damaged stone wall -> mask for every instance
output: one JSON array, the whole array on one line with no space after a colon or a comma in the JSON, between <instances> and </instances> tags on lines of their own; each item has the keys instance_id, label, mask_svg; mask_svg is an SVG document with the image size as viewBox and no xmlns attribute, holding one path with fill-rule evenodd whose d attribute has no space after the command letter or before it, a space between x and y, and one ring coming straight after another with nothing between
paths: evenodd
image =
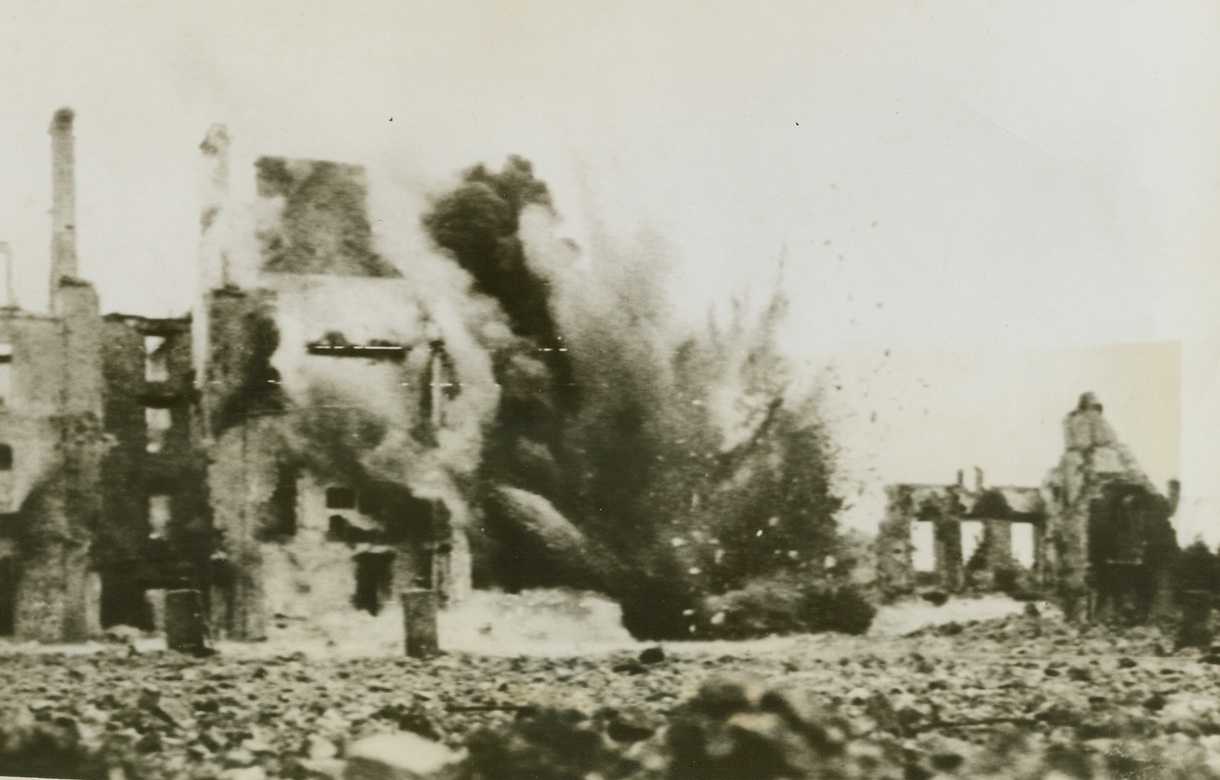
<instances>
[{"instance_id":1,"label":"damaged stone wall","mask_svg":"<svg viewBox=\"0 0 1220 780\"><path fill-rule=\"evenodd\" d=\"M1144 595L1141 603L1133 605L1136 620L1154 619L1170 610L1171 571L1178 547L1170 521L1177 502L1158 493L1128 448L1122 444L1103 415L1103 406L1092 393L1085 393L1064 421L1065 453L1046 478L1045 486L1051 498L1048 535L1053 557L1053 577L1056 593L1069 619L1110 618L1123 583L1134 584ZM1170 485L1169 495L1176 499L1177 483Z\"/></svg>"},{"instance_id":2,"label":"damaged stone wall","mask_svg":"<svg viewBox=\"0 0 1220 780\"><path fill-rule=\"evenodd\" d=\"M448 525L436 522L437 510L431 502L413 498L399 486L361 484L339 473L323 477L311 471L286 444L285 428L291 424L291 413L255 418L224 433L215 443L213 466L208 475L218 548L214 557L211 602L212 623L218 635L242 639L264 638L275 619L315 620L327 614L362 609L374 613L397 601L398 593L407 588L436 585L437 534L448 534Z\"/></svg>"},{"instance_id":3,"label":"damaged stone wall","mask_svg":"<svg viewBox=\"0 0 1220 780\"><path fill-rule=\"evenodd\" d=\"M48 642L73 642L85 640L97 620L87 612L91 601L88 592L91 536L100 516L100 465L105 449L100 425L96 418L80 415L64 415L53 420L55 449L47 471L23 501L17 517L19 558L15 611L15 636L20 639Z\"/></svg>"},{"instance_id":4,"label":"damaged stone wall","mask_svg":"<svg viewBox=\"0 0 1220 780\"><path fill-rule=\"evenodd\" d=\"M970 490L958 478L958 483L943 485L920 485L902 484L887 486L887 514L880 527L876 543L878 586L884 596L890 599L913 593L921 584L948 593L1027 589L1035 583L1044 565L1044 549L1040 541L1045 520L1045 507L1039 490L1019 487L985 487L980 483ZM912 536L915 523L931 523L935 569L931 577L919 577L915 570ZM1026 568L1013 555L1012 528L1014 523L1030 523L1034 528L1034 566ZM963 523L978 522L982 528L982 540L968 560L963 559Z\"/></svg>"},{"instance_id":5,"label":"damaged stone wall","mask_svg":"<svg viewBox=\"0 0 1220 780\"><path fill-rule=\"evenodd\" d=\"M299 474L296 479L296 497L293 532L273 542L265 542L260 545L263 586L268 614L299 620L314 620L330 613L350 611L353 607L352 599L357 590L356 567L352 550L337 533L331 533L325 509L325 491L310 474ZM354 510L342 513L350 519L359 513ZM333 517L343 510L331 510Z\"/></svg>"},{"instance_id":6,"label":"damaged stone wall","mask_svg":"<svg viewBox=\"0 0 1220 780\"><path fill-rule=\"evenodd\" d=\"M888 485L888 508L876 541L878 586L885 597L894 598L914 592L920 584L913 567L912 528L917 521L934 523L936 569L933 586L946 592L999 590L1043 593L1056 599L1070 620L1121 618L1133 622L1155 620L1172 612L1172 572L1178 549L1170 519L1175 511L1179 485L1171 482L1167 496L1158 492L1102 415L1102 405L1088 392L1064 421L1065 453L1040 487L983 487L980 480L972 491L963 487L960 474L956 485ZM1034 564L1028 568L1018 565L1013 552L1013 524L1029 523L1033 530ZM983 538L973 557L963 565L961 554L961 523L970 520L983 521Z\"/></svg>"},{"instance_id":7,"label":"damaged stone wall","mask_svg":"<svg viewBox=\"0 0 1220 780\"><path fill-rule=\"evenodd\" d=\"M101 626L124 624L150 630L154 628L154 612L145 597L145 591L181 587L200 587L206 578L211 534L204 480L205 462L200 448L194 400L190 318L154 319L115 314L104 317L103 332L104 422L112 444L103 462L103 521L94 538L93 559L102 579Z\"/></svg>"},{"instance_id":8,"label":"damaged stone wall","mask_svg":"<svg viewBox=\"0 0 1220 780\"><path fill-rule=\"evenodd\" d=\"M440 302L421 302L416 288L373 249L364 171L360 167L320 161L262 158L256 163L258 195L250 247L230 247L205 239L203 263L252 253L259 271L242 277L242 287L222 286L206 295L205 343L196 350L196 362L205 368L200 400L212 442L208 486L219 548L213 564L212 614L219 633L248 639L263 636L275 615L309 619L336 610L376 609L407 586L434 587L443 598L459 599L469 591L472 565L463 528L471 521L461 479L477 470L483 416L461 395L463 366L447 358L443 325L430 319ZM224 198L213 180L204 216L206 238L224 220ZM205 144L205 165L215 176L226 169L223 145ZM351 489L359 502L350 508L328 506L328 489ZM234 278L205 271L205 279Z\"/></svg>"},{"instance_id":9,"label":"damaged stone wall","mask_svg":"<svg viewBox=\"0 0 1220 780\"><path fill-rule=\"evenodd\" d=\"M264 415L229 428L215 440L211 450L211 463L207 476L215 538L215 548L211 562L210 610L212 630L216 636L243 639L258 639L267 637L268 617L265 607L260 536L282 530L285 515L276 502L282 444L278 418Z\"/></svg>"},{"instance_id":10,"label":"damaged stone wall","mask_svg":"<svg viewBox=\"0 0 1220 780\"><path fill-rule=\"evenodd\" d=\"M215 438L229 428L242 423L251 416L276 413L286 408L278 373L271 364L271 358L279 347L280 337L273 314L271 292L264 290L248 291L227 287L207 292L202 305L207 311L208 330L206 343L199 348L207 352L199 399L207 437Z\"/></svg>"},{"instance_id":11,"label":"damaged stone wall","mask_svg":"<svg viewBox=\"0 0 1220 780\"><path fill-rule=\"evenodd\" d=\"M914 548L912 541L913 500L911 485L886 485L887 507L886 514L879 527L875 545L876 584L885 598L891 599L914 592L916 585L915 569L913 560Z\"/></svg>"},{"instance_id":12,"label":"damaged stone wall","mask_svg":"<svg viewBox=\"0 0 1220 780\"><path fill-rule=\"evenodd\" d=\"M211 294L212 356L203 402L212 420L211 466L206 477L219 548L213 562L212 615L217 634L239 638L264 637L276 615L309 620L329 612L353 610L358 592L369 587L360 572L379 582L375 603L387 604L399 588L433 584L448 596L462 591L458 577L470 578L469 567L449 563L465 547L450 540L451 526L431 521L455 513L449 503L417 497L403 484L377 484L369 469L427 483L411 473L433 473L436 445L411 444L408 436L423 408L430 350L408 345L399 357L335 357L309 348L324 338L372 342L366 311L374 300L403 300L402 281L287 275L268 279L268 287L257 291L221 290ZM348 487L364 502L379 495L390 498L351 510L327 508L327 487ZM397 312L406 329L379 331L396 343L418 338L418 317L409 309ZM409 529L412 514L430 516L422 528ZM338 515L352 533L336 532L329 521Z\"/></svg>"},{"instance_id":13,"label":"damaged stone wall","mask_svg":"<svg viewBox=\"0 0 1220 780\"><path fill-rule=\"evenodd\" d=\"M344 481L321 481L317 475L305 471L298 479L297 524L295 534L284 543L263 546L264 576L269 611L292 618L315 619L329 613L360 609L375 614L398 601L398 594L407 588L431 586L433 553L433 509L430 503L395 495L392 506L379 505L372 489L361 490Z\"/></svg>"},{"instance_id":14,"label":"damaged stone wall","mask_svg":"<svg viewBox=\"0 0 1220 780\"><path fill-rule=\"evenodd\" d=\"M0 600L12 617L11 633L19 639L46 641L80 641L97 621L88 613L89 545L100 516L100 461L105 447L100 422L101 412L99 330L95 295L89 286L72 279L55 291L58 316L41 316L10 309L0 312L0 446L0 534L9 540Z\"/></svg>"}]
</instances>

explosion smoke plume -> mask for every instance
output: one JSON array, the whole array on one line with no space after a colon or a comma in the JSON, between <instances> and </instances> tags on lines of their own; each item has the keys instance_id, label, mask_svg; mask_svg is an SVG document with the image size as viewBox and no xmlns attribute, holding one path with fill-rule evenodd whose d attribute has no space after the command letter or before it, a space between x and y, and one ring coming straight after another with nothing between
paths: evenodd
<instances>
[{"instance_id":1,"label":"explosion smoke plume","mask_svg":"<svg viewBox=\"0 0 1220 780\"><path fill-rule=\"evenodd\" d=\"M670 636L711 629L702 604L751 604L759 594L784 589L803 614L777 616L776 630L827 628L827 604L844 605L854 615L839 626L859 630L871 613L857 597L841 598L836 584L851 564L839 552L835 516L841 502L831 494L832 451L821 422L816 394L794 384L795 371L777 346L777 332L787 308L779 283L760 311L736 300L723 323L711 315L705 331L686 329L672 317L666 282L669 263L664 241L646 232L632 242L613 237L594 219L587 257L579 257L571 243L557 238L553 211L531 208L521 220L527 259L552 290L550 305L570 352L579 405L565 422L565 442L581 465L568 474L579 486L574 504L579 526L618 558L620 570L606 586L622 603L629 628L639 635ZM744 630L731 619L725 630Z\"/></svg>"}]
</instances>

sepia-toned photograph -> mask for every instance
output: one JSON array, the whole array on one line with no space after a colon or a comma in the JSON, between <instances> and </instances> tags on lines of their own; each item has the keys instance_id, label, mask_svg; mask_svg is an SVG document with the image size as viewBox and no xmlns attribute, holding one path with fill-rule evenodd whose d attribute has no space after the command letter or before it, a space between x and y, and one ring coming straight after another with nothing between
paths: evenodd
<instances>
[{"instance_id":1,"label":"sepia-toned photograph","mask_svg":"<svg viewBox=\"0 0 1220 780\"><path fill-rule=\"evenodd\" d=\"M6 0L0 14L0 776L74 780L1074 780L1220 777L1220 5L1208 0L778 0L756 3L721 0L356 0Z\"/></svg>"}]
</instances>

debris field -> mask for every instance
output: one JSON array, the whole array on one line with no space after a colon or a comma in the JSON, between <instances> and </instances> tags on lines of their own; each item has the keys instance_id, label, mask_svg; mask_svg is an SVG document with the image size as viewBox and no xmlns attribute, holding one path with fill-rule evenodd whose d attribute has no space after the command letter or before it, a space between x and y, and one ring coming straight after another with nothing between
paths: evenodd
<instances>
[{"instance_id":1,"label":"debris field","mask_svg":"<svg viewBox=\"0 0 1220 780\"><path fill-rule=\"evenodd\" d=\"M192 657L119 645L89 654L7 653L0 664L0 773L71 777L187 778L357 777L350 759L371 736L410 734L450 750L442 764L425 770L384 757L383 776L457 778L659 778L1220 777L1220 652L1180 650L1155 628L1079 628L1032 614L972 623L951 623L891 639L804 635L756 643L699 643L576 657L442 655L435 658L314 658L269 647L265 657Z\"/></svg>"}]
</instances>

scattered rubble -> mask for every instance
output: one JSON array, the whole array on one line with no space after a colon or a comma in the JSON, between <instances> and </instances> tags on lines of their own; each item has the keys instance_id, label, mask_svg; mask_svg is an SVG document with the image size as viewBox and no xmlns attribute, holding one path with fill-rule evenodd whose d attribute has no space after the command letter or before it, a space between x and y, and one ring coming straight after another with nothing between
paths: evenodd
<instances>
[{"instance_id":1,"label":"scattered rubble","mask_svg":"<svg viewBox=\"0 0 1220 780\"><path fill-rule=\"evenodd\" d=\"M1220 666L1209 662L1219 651L1174 647L1156 627L1116 629L1071 625L1054 616L1030 614L936 627L884 640L830 635L780 644L674 643L644 659L640 650L566 658L450 655L424 660L397 657L324 659L270 650L265 657L194 657L162 651L129 656L123 646L107 646L90 655L6 654L0 659L0 687L8 693L0 729L0 774L42 772L61 777L230 778L419 777L441 780L585 778L648 780L695 778L983 778L1220 776ZM395 754L410 755L411 764L396 763Z\"/></svg>"}]
</instances>

